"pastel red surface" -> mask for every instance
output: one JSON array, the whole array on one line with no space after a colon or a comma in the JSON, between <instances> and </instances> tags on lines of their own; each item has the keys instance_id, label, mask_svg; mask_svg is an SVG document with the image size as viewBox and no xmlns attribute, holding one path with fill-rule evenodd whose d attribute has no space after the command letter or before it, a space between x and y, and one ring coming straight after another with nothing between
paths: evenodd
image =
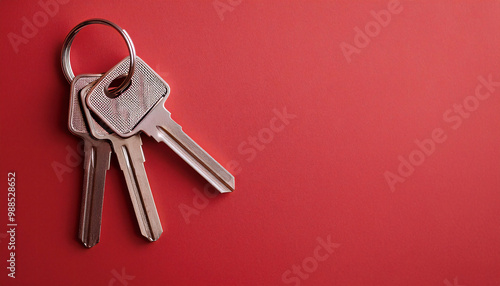
<instances>
[{"instance_id":1,"label":"pastel red surface","mask_svg":"<svg viewBox=\"0 0 500 286\"><path fill-rule=\"evenodd\" d=\"M371 11L379 12L396 3L391 1L67 1L49 16L38 1L0 1L0 34L3 38L0 83L1 166L0 225L0 285L465 285L500 286L500 89L495 89L459 122L453 109L455 104L473 104L480 77L500 82L500 3L496 1L401 1L388 24L370 37L368 44L346 58L341 47L346 44L355 47L356 26L362 30L375 19ZM66 34L80 21L97 17L108 19L126 29L134 41L137 52L172 88L166 106L185 132L224 166L235 165L236 191L208 199L200 199L207 182L165 145L143 135L143 147L149 180L165 232L157 242L148 243L140 234L123 178L115 157L107 174L101 240L95 248L85 249L77 239L83 168L66 159L77 151L80 140L67 130L69 86L60 69L60 50ZM76 74L105 72L128 54L120 35L107 26L90 26L78 34L72 48L72 63ZM387 171L397 176L400 159L418 155L417 140L431 139L436 128L445 136L404 181L395 183L393 191L386 180ZM7 172L16 172L16 279L8 278ZM23 37L23 18L43 24L43 12L48 21L21 44L11 44L12 34ZM294 117L282 126L275 117L285 110ZM59 179L53 165L66 165L70 170ZM329 240L336 245L330 254L319 242ZM251 147L252 136L267 142L258 147ZM180 210L189 208L197 210L187 218ZM297 266L305 275L293 274Z\"/></svg>"}]
</instances>

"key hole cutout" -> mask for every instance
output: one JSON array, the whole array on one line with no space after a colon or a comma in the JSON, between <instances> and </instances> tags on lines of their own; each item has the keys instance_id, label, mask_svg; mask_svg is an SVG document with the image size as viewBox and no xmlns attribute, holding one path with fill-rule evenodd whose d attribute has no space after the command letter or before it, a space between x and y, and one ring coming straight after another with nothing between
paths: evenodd
<instances>
[{"instance_id":1,"label":"key hole cutout","mask_svg":"<svg viewBox=\"0 0 500 286\"><path fill-rule=\"evenodd\" d=\"M105 94L110 98L116 98L129 88L132 82L132 79L123 91L119 93L115 93L115 91L120 84L124 81L127 75L128 74L123 74L114 79L105 89Z\"/></svg>"}]
</instances>

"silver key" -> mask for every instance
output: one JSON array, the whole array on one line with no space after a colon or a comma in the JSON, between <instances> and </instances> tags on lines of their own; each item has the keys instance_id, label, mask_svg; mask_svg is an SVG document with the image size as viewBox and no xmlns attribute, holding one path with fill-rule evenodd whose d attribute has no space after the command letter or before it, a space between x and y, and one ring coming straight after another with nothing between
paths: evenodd
<instances>
[{"instance_id":1,"label":"silver key","mask_svg":"<svg viewBox=\"0 0 500 286\"><path fill-rule=\"evenodd\" d=\"M103 140L109 140L118 159L120 167L124 174L126 182L136 216L142 235L151 241L155 241L159 239L163 231L154 201L144 166L145 159L142 150L142 142L139 134L126 138L121 137L104 128L101 124L96 121L88 107L84 104L83 109L89 124L90 131L95 138ZM83 103L91 86L88 86L82 90L80 95Z\"/></svg>"},{"instance_id":2,"label":"silver key","mask_svg":"<svg viewBox=\"0 0 500 286\"><path fill-rule=\"evenodd\" d=\"M103 76L90 90L86 101L89 108L99 117L117 134L123 137L133 136L141 131L154 138L159 142L164 142L210 183L221 193L232 192L235 186L234 177L189 137L182 131L182 127L172 120L170 112L163 106L170 92L169 85L143 61L136 56L136 68L130 86L119 96L114 98L107 96L107 90L112 81L128 71L129 58L127 57Z\"/></svg>"},{"instance_id":3,"label":"silver key","mask_svg":"<svg viewBox=\"0 0 500 286\"><path fill-rule=\"evenodd\" d=\"M89 248L99 243L100 237L105 181L106 173L109 168L111 148L108 142L94 139L90 135L86 121L82 112L79 95L81 89L98 79L102 75L96 75L90 76L82 75L74 78L71 85L69 120L68 128L74 134L82 138L84 142L84 179L79 227L79 238L84 245Z\"/></svg>"}]
</instances>

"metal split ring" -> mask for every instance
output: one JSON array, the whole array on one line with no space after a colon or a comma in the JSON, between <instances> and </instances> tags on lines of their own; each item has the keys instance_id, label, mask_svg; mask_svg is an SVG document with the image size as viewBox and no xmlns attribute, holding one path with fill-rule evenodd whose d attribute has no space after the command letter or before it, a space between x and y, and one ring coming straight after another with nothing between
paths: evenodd
<instances>
[{"instance_id":1,"label":"metal split ring","mask_svg":"<svg viewBox=\"0 0 500 286\"><path fill-rule=\"evenodd\" d=\"M71 45L77 33L84 27L88 25L95 24L101 24L113 27L115 29L121 34L125 41L127 45L129 51L130 57L130 66L126 78L122 81L120 85L111 91L113 94L117 95L124 91L128 87L131 82L132 76L135 70L135 59L136 57L135 48L131 39L127 32L116 24L110 21L103 19L91 19L84 21L73 28L65 38L61 54L62 69L65 77L71 83L75 76L71 67L70 58L70 53Z\"/></svg>"}]
</instances>

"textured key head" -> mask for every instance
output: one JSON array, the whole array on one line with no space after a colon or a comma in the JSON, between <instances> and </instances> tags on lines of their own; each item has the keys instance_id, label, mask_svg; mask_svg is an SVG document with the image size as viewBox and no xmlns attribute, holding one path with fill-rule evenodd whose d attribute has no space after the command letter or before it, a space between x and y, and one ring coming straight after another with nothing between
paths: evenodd
<instances>
[{"instance_id":1,"label":"textured key head","mask_svg":"<svg viewBox=\"0 0 500 286\"><path fill-rule=\"evenodd\" d=\"M91 112L86 104L82 104L82 110L87 123L89 132L94 138L102 140L104 139L108 139L109 135L114 132L108 129L101 120ZM89 91L91 87L87 86L80 90L79 96L82 103L85 103Z\"/></svg>"},{"instance_id":2,"label":"textured key head","mask_svg":"<svg viewBox=\"0 0 500 286\"><path fill-rule=\"evenodd\" d=\"M69 122L68 126L70 131L74 134L78 135L83 134L88 134L89 132L85 119L85 117L82 111L80 103L80 92L84 87L97 80L102 75L79 75L74 78L71 85L70 101L69 118Z\"/></svg>"},{"instance_id":3,"label":"textured key head","mask_svg":"<svg viewBox=\"0 0 500 286\"><path fill-rule=\"evenodd\" d=\"M142 60L136 56L136 65L132 80L128 88L117 97L110 97L106 92L113 81L117 78L127 73L129 68L129 58L127 57L121 62L105 74L90 90L86 100L87 106L113 130L117 134L123 137L129 137L139 132L136 127L154 107L164 101L168 97L170 89L167 83Z\"/></svg>"}]
</instances>

